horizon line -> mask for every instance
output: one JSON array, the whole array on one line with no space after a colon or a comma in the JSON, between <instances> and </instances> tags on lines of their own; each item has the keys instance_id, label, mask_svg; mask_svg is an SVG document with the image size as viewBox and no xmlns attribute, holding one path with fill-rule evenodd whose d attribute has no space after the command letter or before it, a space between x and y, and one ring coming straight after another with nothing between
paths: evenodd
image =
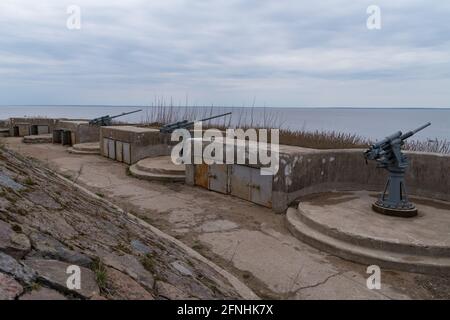
<instances>
[{"instance_id":1,"label":"horizon line","mask_svg":"<svg viewBox=\"0 0 450 320\"><path fill-rule=\"evenodd\" d=\"M278 109L276 108L285 109L418 109L422 110L445 109L450 109L450 107L417 107L413 106L407 107L400 107L382 106L374 107L332 106L278 106L274 107L268 106L232 106L210 105L120 105L112 104L114 105L104 104L9 104L7 105L0 105L0 109L2 107L136 107L153 108L157 107L172 108L254 108L258 109L269 108Z\"/></svg>"}]
</instances>

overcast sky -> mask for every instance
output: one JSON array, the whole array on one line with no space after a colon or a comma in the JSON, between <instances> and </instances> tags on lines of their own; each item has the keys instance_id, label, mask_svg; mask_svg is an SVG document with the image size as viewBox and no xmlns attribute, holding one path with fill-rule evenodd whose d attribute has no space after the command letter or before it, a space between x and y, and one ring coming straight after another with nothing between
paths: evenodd
<instances>
[{"instance_id":1,"label":"overcast sky","mask_svg":"<svg viewBox=\"0 0 450 320\"><path fill-rule=\"evenodd\" d=\"M108 0L0 0L0 105L17 104L79 104L150 105L158 95L182 105L188 96L189 105L246 105L267 106L450 107L450 1L434 0L291 0L241 0ZM367 30L367 7L373 3L381 8L381 30ZM69 30L66 26L68 6L73 4L81 7L81 30Z\"/></svg>"}]
</instances>

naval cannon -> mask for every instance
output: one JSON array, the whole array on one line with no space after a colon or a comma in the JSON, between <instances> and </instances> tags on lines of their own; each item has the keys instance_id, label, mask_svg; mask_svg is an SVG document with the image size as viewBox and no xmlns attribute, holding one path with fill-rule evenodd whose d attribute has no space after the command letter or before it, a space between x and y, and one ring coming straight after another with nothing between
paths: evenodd
<instances>
[{"instance_id":1,"label":"naval cannon","mask_svg":"<svg viewBox=\"0 0 450 320\"><path fill-rule=\"evenodd\" d=\"M96 118L93 119L89 121L89 125L104 126L108 126L112 125L112 120L116 118L131 114L132 114L143 111L141 109L139 110L132 111L130 112L126 112L116 115L112 116L108 115Z\"/></svg>"},{"instance_id":2,"label":"naval cannon","mask_svg":"<svg viewBox=\"0 0 450 320\"><path fill-rule=\"evenodd\" d=\"M202 122L222 117L233 114L231 113L233 112L230 112L218 115L217 115L203 119L192 121L184 120L168 124L165 125L160 128L160 132L163 133L171 133L176 130L179 129L187 129L193 127L196 122Z\"/></svg>"},{"instance_id":3,"label":"naval cannon","mask_svg":"<svg viewBox=\"0 0 450 320\"><path fill-rule=\"evenodd\" d=\"M380 141L372 145L363 153L366 160L373 160L377 162L377 167L385 169L390 173L383 192L378 199L372 206L373 210L379 213L396 216L405 217L412 217L417 215L417 209L414 204L409 202L404 178L406 170L409 165L409 161L406 155L402 153L401 147L404 145L405 140L422 130L431 125L430 121L424 125L414 130L408 132L404 134L400 131L392 134Z\"/></svg>"}]
</instances>

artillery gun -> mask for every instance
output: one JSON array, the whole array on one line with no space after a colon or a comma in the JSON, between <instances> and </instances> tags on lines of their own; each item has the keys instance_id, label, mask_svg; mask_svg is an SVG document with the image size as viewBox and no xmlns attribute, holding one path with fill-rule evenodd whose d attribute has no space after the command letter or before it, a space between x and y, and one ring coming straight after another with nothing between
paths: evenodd
<instances>
[{"instance_id":1,"label":"artillery gun","mask_svg":"<svg viewBox=\"0 0 450 320\"><path fill-rule=\"evenodd\" d=\"M400 131L390 135L384 139L370 146L368 150L363 153L366 160L374 160L378 162L377 167L386 169L389 173L389 177L383 192L378 199L372 206L373 210L379 213L396 216L405 217L412 217L417 215L417 210L414 204L409 202L406 189L404 178L406 170L409 166L409 162L407 156L403 154L401 148L404 144L404 141L420 131L431 125L429 121L428 123L414 130L408 132L404 134Z\"/></svg>"},{"instance_id":2,"label":"artillery gun","mask_svg":"<svg viewBox=\"0 0 450 320\"><path fill-rule=\"evenodd\" d=\"M168 124L165 125L160 128L160 132L163 133L171 133L177 129L182 129L182 128L186 129L192 127L195 123L196 122L202 122L226 116L232 114L232 112L230 112L223 114L214 116L199 120L193 121L184 120Z\"/></svg>"},{"instance_id":3,"label":"artillery gun","mask_svg":"<svg viewBox=\"0 0 450 320\"><path fill-rule=\"evenodd\" d=\"M116 118L139 112L143 111L140 109L141 110L137 110L129 112L125 112L118 115L112 116L108 115L96 118L89 121L89 125L104 126L108 126L112 125L112 120Z\"/></svg>"}]
</instances>

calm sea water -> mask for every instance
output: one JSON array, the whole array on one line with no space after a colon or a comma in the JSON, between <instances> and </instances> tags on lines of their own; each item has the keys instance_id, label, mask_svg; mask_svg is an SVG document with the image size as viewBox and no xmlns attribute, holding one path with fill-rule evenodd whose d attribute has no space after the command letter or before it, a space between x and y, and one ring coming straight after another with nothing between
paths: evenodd
<instances>
[{"instance_id":1,"label":"calm sea water","mask_svg":"<svg viewBox=\"0 0 450 320\"><path fill-rule=\"evenodd\" d=\"M432 139L450 140L450 109L425 109L347 108L244 108L216 107L212 109L208 107L191 107L187 110L182 107L174 107L181 118L185 113L189 114L190 110L196 110L196 115L211 115L232 111L231 123L235 124L240 120L249 123L253 117L254 123L260 123L265 119L276 118L275 123L282 124L283 128L295 129L335 131L354 134L373 139L378 139L398 130L408 131L428 122L432 122L432 126L414 136L419 140ZM34 116L78 118L84 118L88 119L104 115L112 115L143 108L143 112L123 117L120 121L131 122L139 122L144 121L156 113L154 108L150 107L114 106L0 106L0 119L5 119L11 117Z\"/></svg>"}]
</instances>

